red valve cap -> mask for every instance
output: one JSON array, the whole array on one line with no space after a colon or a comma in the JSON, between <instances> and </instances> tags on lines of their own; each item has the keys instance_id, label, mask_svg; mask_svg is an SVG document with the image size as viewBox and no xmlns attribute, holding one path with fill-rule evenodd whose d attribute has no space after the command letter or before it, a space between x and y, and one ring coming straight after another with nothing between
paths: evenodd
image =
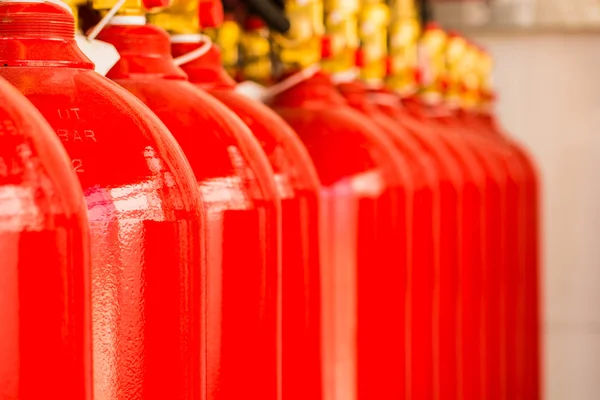
<instances>
[{"instance_id":1,"label":"red valve cap","mask_svg":"<svg viewBox=\"0 0 600 400\"><path fill-rule=\"evenodd\" d=\"M200 24L202 28L215 28L221 26L224 20L224 12L222 2L221 0L199 0L199 18Z\"/></svg>"},{"instance_id":2,"label":"red valve cap","mask_svg":"<svg viewBox=\"0 0 600 400\"><path fill-rule=\"evenodd\" d=\"M165 8L170 6L171 2L171 0L143 0L143 4L145 9L149 10L157 8Z\"/></svg>"},{"instance_id":3,"label":"red valve cap","mask_svg":"<svg viewBox=\"0 0 600 400\"><path fill-rule=\"evenodd\" d=\"M327 59L333 56L333 46L332 39L330 36L326 35L321 38L321 55L322 59Z\"/></svg>"}]
</instances>

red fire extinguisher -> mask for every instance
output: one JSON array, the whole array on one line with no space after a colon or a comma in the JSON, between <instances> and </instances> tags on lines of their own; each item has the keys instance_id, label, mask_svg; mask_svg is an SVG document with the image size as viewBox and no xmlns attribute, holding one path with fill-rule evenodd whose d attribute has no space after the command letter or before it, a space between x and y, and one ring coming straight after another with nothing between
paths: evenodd
<instances>
[{"instance_id":1,"label":"red fire extinguisher","mask_svg":"<svg viewBox=\"0 0 600 400\"><path fill-rule=\"evenodd\" d=\"M235 91L236 83L225 71L222 65L221 49L213 44L205 54L187 60L180 65L188 75L191 82L200 88L208 91L237 114L251 130L260 143L274 171L278 190L282 203L282 323L282 398L287 400L311 398L317 400L322 397L320 334L320 270L319 229L319 179L308 153L294 131L270 108ZM218 28L223 23L219 12L204 12L200 2L200 27L171 23L185 19L194 21L193 7L183 11L175 7L163 15L155 16L154 20L170 31L173 55L178 59L184 58L206 45L207 37L200 34L199 28ZM217 32L219 41L235 45L236 39L228 36L236 34L228 30L237 27L227 26ZM243 44L255 49L265 47L264 43L244 37ZM269 62L260 72L263 76L270 75ZM246 64L245 69L253 68L258 71L260 67ZM248 389L239 387L243 392Z\"/></svg>"},{"instance_id":2,"label":"red fire extinguisher","mask_svg":"<svg viewBox=\"0 0 600 400\"><path fill-rule=\"evenodd\" d=\"M501 310L503 267L505 263L503 238L505 219L499 215L505 215L507 194L507 178L500 153L491 143L475 140L462 122L459 107L463 105L460 88L464 71L455 65L464 58L464 42L460 37L452 35L447 36L435 25L429 25L422 41L426 53L428 44L436 38L445 38L445 46L438 54L442 72L440 90L443 99L434 106L430 104L424 109L433 124L437 127L436 131L443 133L442 139L465 148L470 157L483 173L485 190L482 203L485 214L481 220L483 224L482 261L476 271L464 274L465 281L462 298L464 304L462 317L465 323L462 340L460 344L461 364L459 371L459 390L463 398L476 399L487 396L489 385L484 372L489 370L486 364L497 371L488 376L499 377L502 357L494 357L500 351L502 340L502 317ZM470 292L468 282L476 283ZM433 54L429 45L429 54ZM469 301L469 291L472 297Z\"/></svg>"},{"instance_id":3,"label":"red fire extinguisher","mask_svg":"<svg viewBox=\"0 0 600 400\"><path fill-rule=\"evenodd\" d=\"M408 382L405 396L412 399L413 392L419 396L423 394L423 386L429 385L426 390L432 392L434 353L437 343L435 316L439 314L442 301L440 294L442 266L440 256L440 241L444 241L440 229L447 229L446 222L452 220L451 227L456 226L458 191L462 183L457 180L447 185L447 171L439 171L440 163L417 140L392 118L379 109L370 97L369 88L376 90L381 88L387 69L386 36L389 10L385 4L373 2L362 7L358 13L357 41L361 45L356 54L356 66L363 81L355 79L338 83L337 87L350 106L367 116L391 139L411 167L414 191L411 227L411 261L408 274L407 324L409 328L407 359L409 367L405 372ZM443 268L447 271L449 266L456 265L456 259L445 258ZM446 239L456 240L456 234L445 235ZM425 374L430 380L424 379Z\"/></svg>"},{"instance_id":4,"label":"red fire extinguisher","mask_svg":"<svg viewBox=\"0 0 600 400\"><path fill-rule=\"evenodd\" d=\"M37 110L16 90L0 78L0 322L0 377L2 397L23 400L46 397L87 400L92 398L91 333L91 305L89 239L85 204L80 185L71 169L69 160L55 134Z\"/></svg>"},{"instance_id":5,"label":"red fire extinguisher","mask_svg":"<svg viewBox=\"0 0 600 400\"><path fill-rule=\"evenodd\" d=\"M388 65L388 90L377 88L372 90L371 100L384 112L391 117L422 144L424 151L428 152L436 162L440 177L441 208L438 218L439 222L440 258L436 278L437 302L434 312L432 347L429 368L420 363L418 352L414 361L413 377L410 398L462 398L460 365L465 363L464 341L477 339L479 327L474 319L479 311L478 299L482 264L481 241L481 205L484 186L481 169L474 161L464 144L448 141L436 131L437 127L426 116L422 98L429 90L440 97L439 89L424 87L420 88L415 71L419 70L417 59L417 42L420 30L413 2L398 2L392 8L392 21L389 32L390 58ZM412 100L412 109L401 103L400 98ZM424 343L416 343L416 351L423 352ZM390 89L401 97L394 95Z\"/></svg>"},{"instance_id":6,"label":"red fire extinguisher","mask_svg":"<svg viewBox=\"0 0 600 400\"><path fill-rule=\"evenodd\" d=\"M150 399L196 399L199 388L202 303L203 251L200 246L201 220L201 204L192 172L179 147L163 124L132 95L93 71L93 65L81 52L74 41L75 26L70 10L57 2L0 2L0 74L21 91L41 112L53 128L67 150L84 192L91 229L93 301L94 393L96 398L111 399L145 398Z\"/></svg>"},{"instance_id":7,"label":"red fire extinguisher","mask_svg":"<svg viewBox=\"0 0 600 400\"><path fill-rule=\"evenodd\" d=\"M531 155L518 143L503 132L496 123L489 120L485 124L492 122L493 134L501 136L496 139L503 140L513 151L513 157L519 161L525 175L526 188L524 193L526 206L524 210L525 226L525 236L523 245L525 254L524 267L520 275L523 294L518 305L517 326L523 336L518 344L516 356L519 370L522 375L518 378L520 382L519 394L522 398L533 399L539 399L543 398L541 383L542 370L541 365L542 356L540 340L541 308L540 304L541 290L540 286L541 276L539 257L539 211L540 207L539 180L539 173ZM482 115L484 121L488 116Z\"/></svg>"},{"instance_id":8,"label":"red fire extinguisher","mask_svg":"<svg viewBox=\"0 0 600 400\"><path fill-rule=\"evenodd\" d=\"M526 268L525 258L526 228L525 214L527 209L526 198L526 172L510 147L501 141L494 141L483 137L482 128L477 119L478 99L478 79L477 75L478 53L476 48L468 44L460 36L453 35L450 40L447 53L450 67L460 70L462 100L454 110L452 118L442 122L447 124L462 125L466 139L471 145L475 153L479 153L482 164L495 162L499 171L505 175L505 195L503 236L501 240L501 268L498 274L499 279L493 279L491 285L500 287L499 296L488 296L497 313L500 330L489 330L491 343L487 345L490 360L498 358L500 363L494 363L487 369L492 370L498 368L499 374L490 374L487 386L491 397L524 398L525 361L524 357L525 327L526 288L524 276ZM495 331L499 332L499 347L492 344L496 336Z\"/></svg>"},{"instance_id":9,"label":"red fire extinguisher","mask_svg":"<svg viewBox=\"0 0 600 400\"><path fill-rule=\"evenodd\" d=\"M483 283L482 302L484 333L481 339L484 346L484 353L479 356L481 369L488 374L482 377L476 370L476 375L470 374L473 370L464 364L462 386L472 398L481 398L481 393L472 392L470 382L481 382L481 390L486 397L505 396L509 381L507 352L515 331L512 315L510 288L516 277L515 272L518 268L518 247L520 231L519 204L520 199L519 172L510 161L503 150L489 141L479 140L461 118L462 110L453 104L452 92L454 67L452 58L463 61L468 58L460 52L460 37L453 36L447 43L445 53L446 80L444 81L445 103L438 109L426 108L431 120L437 124L440 132L444 132L448 141L465 144L486 174L488 193L497 193L486 195L486 226L500 229L487 229ZM425 45L428 37L437 35L442 37L443 33L436 25L428 28L423 41ZM476 348L471 347L469 342L463 342L462 353L478 352ZM458 70L463 79L469 76L464 70Z\"/></svg>"},{"instance_id":10,"label":"red fire extinguisher","mask_svg":"<svg viewBox=\"0 0 600 400\"><path fill-rule=\"evenodd\" d=\"M145 24L144 12L140 7L136 21L132 20L131 6L124 17L117 15L98 37L114 45L121 54L121 59L107 75L142 100L166 124L182 147L194 171L206 212L207 308L207 332L205 369L206 395L208 399L234 399L246 396L276 400L278 395L279 357L280 259L280 201L276 189L273 171L257 141L238 117L217 100L189 82L186 75L177 65L182 59L172 59L168 33L155 25ZM169 12L161 13L154 18L163 25L175 25L183 29L198 31L197 1L176 1ZM183 57L193 59L211 50L208 43ZM252 360L252 368L246 363L239 360Z\"/></svg>"},{"instance_id":11,"label":"red fire extinguisher","mask_svg":"<svg viewBox=\"0 0 600 400\"><path fill-rule=\"evenodd\" d=\"M325 398L399 398L404 396L406 309L406 272L409 261L412 185L410 169L391 141L367 118L351 109L336 89L329 72L346 72L347 60L354 61L347 45L336 47L345 40L342 27L334 33L332 25L352 23L343 12L337 20L325 18L331 37L321 45L323 26L322 1L285 1L285 11L291 22L290 32L284 36L274 34L277 54L287 72L286 79L271 87L272 106L296 131L311 155L323 186L321 193L324 200L323 221L323 246L326 261L322 269L323 285L322 299L324 390ZM315 65L324 54L324 71L318 72Z\"/></svg>"},{"instance_id":12,"label":"red fire extinguisher","mask_svg":"<svg viewBox=\"0 0 600 400\"><path fill-rule=\"evenodd\" d=\"M484 194L491 188L486 184L485 171L462 138L446 134L451 128L439 125L433 117L438 118L444 110L441 101L443 93L442 79L443 75L442 52L444 41L443 35L431 38L432 34L444 33L432 27L426 30L421 45L422 65L418 67L417 54L418 23L413 2L400 2L392 8L392 23L390 27L390 73L388 84L402 97L402 105L391 95L378 90L372 95L380 108L396 118L410 132L427 132L423 137L444 148L447 154L458 166L464 182L459 192L457 220L452 220L452 208L442 212L442 225L446 226L442 240L442 253L452 255L450 245L459 249L455 259L446 257L446 263L442 263L440 269L444 273L440 282L444 299L440 319L442 337L436 355L434 390L444 398L481 398L482 382L481 336L482 312L482 286L484 269L483 214ZM458 334L454 337L444 334L454 326ZM413 394L413 398L433 395L422 392ZM422 71L420 81L414 71ZM422 86L417 97L418 82ZM409 30L413 35L405 35Z\"/></svg>"},{"instance_id":13,"label":"red fire extinguisher","mask_svg":"<svg viewBox=\"0 0 600 400\"><path fill-rule=\"evenodd\" d=\"M503 131L492 109L494 96L491 80L493 61L489 53L473 46L471 50L476 57L475 74L479 76L473 80L478 83L479 108L470 114L481 135L492 139L510 155L510 160L521 169L523 190L520 214L524 221L523 232L520 241L520 250L519 261L523 266L518 275L519 282L514 314L517 337L514 343L514 365L516 398L537 399L542 397L540 385L540 302L540 276L538 254L539 175L533 159L523 147Z\"/></svg>"}]
</instances>

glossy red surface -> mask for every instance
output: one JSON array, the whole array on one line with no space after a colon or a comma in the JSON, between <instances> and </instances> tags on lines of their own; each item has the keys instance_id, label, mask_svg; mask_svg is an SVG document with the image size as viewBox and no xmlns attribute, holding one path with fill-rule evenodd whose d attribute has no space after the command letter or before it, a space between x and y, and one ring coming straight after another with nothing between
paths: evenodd
<instances>
[{"instance_id":1,"label":"glossy red surface","mask_svg":"<svg viewBox=\"0 0 600 400\"><path fill-rule=\"evenodd\" d=\"M323 242L324 262L322 270L322 324L324 383L325 397L365 399L382 398L404 398L405 388L399 377L404 373L404 343L400 341L408 324L403 314L406 306L406 279L410 230L412 184L410 167L385 134L366 118L350 108L335 88L327 75L320 73L275 97L273 106L298 134L312 158L323 186Z\"/></svg>"},{"instance_id":2,"label":"glossy red surface","mask_svg":"<svg viewBox=\"0 0 600 400\"><path fill-rule=\"evenodd\" d=\"M168 33L156 26L123 26L113 25L104 29L98 39L114 44L122 58L107 75L142 100L166 124L182 147L193 169L206 212L206 249L208 293L206 359L206 398L211 400L251 398L278 400L279 358L280 260L279 238L280 204L272 169L259 144L239 118L216 99L187 81L185 73L172 62Z\"/></svg>"},{"instance_id":3,"label":"glossy red surface","mask_svg":"<svg viewBox=\"0 0 600 400\"><path fill-rule=\"evenodd\" d=\"M433 319L434 311L439 310L439 296L434 295L439 284L435 281L440 269L440 184L437 163L421 144L392 117L388 116L370 101L369 93L360 82L349 82L337 85L338 89L350 106L365 115L379 127L394 143L397 149L407 161L411 169L414 192L413 196L411 229L412 239L408 248L409 256L407 309L405 317L412 330L409 335L404 335L397 341L409 344L403 350L405 360L410 356L409 366L430 357L426 368L432 370L433 356ZM406 365L402 365L403 369L401 379L406 381L414 374L410 369L406 371ZM407 387L406 398L410 398L411 391ZM414 381L411 386L420 385Z\"/></svg>"},{"instance_id":4,"label":"glossy red surface","mask_svg":"<svg viewBox=\"0 0 600 400\"><path fill-rule=\"evenodd\" d=\"M526 362L524 358L525 352L525 309L526 305L525 284L525 239L526 231L525 222L526 200L525 193L526 189L525 173L514 153L506 143L490 140L489 134L485 138L485 133L469 114L462 112L458 116L445 119L442 123L460 128L475 152L479 153L483 162L494 164L498 174L503 174L505 192L503 237L501 238L502 258L500 277L500 340L500 380L491 381L491 384L501 385L499 391L491 390L489 397L522 399L523 395Z\"/></svg>"},{"instance_id":5,"label":"glossy red surface","mask_svg":"<svg viewBox=\"0 0 600 400\"><path fill-rule=\"evenodd\" d=\"M492 142L479 140L468 127L465 127L454 115L436 116L435 121L442 127L448 127L452 135L451 140L458 140L467 144L485 172L485 185L486 189L484 205L485 215L483 222L485 227L484 270L482 275L483 325L484 329L482 354L483 364L479 364L481 371L485 371L482 381L481 389L484 393L473 393L473 398L501 398L506 377L506 360L504 355L506 343L505 287L509 276L507 266L509 262L507 239L509 215L508 202L511 195L510 181L504 163L502 152Z\"/></svg>"},{"instance_id":6,"label":"glossy red surface","mask_svg":"<svg viewBox=\"0 0 600 400\"><path fill-rule=\"evenodd\" d=\"M537 400L544 398L543 390L543 364L541 319L542 315L541 297L542 267L539 257L540 241L540 209L541 205L540 192L540 176L533 158L522 145L510 138L500 129L495 124L495 131L501 134L520 161L526 176L526 234L524 284L525 293L524 324L525 334L524 350L520 357L524 362L524 379L523 398Z\"/></svg>"},{"instance_id":7,"label":"glossy red surface","mask_svg":"<svg viewBox=\"0 0 600 400\"><path fill-rule=\"evenodd\" d=\"M538 252L539 175L533 159L522 146L505 134L499 126L493 115L487 114L470 117L469 122L482 135L492 140L509 155L512 167L520 169L521 193L522 197L518 216L523 219L519 239L518 257L521 267L517 272L518 284L514 292L515 301L512 315L515 325L514 357L511 359L515 366L513 377L515 394L515 398L538 399L542 397L540 386L540 302L540 278Z\"/></svg>"},{"instance_id":8,"label":"glossy red surface","mask_svg":"<svg viewBox=\"0 0 600 400\"><path fill-rule=\"evenodd\" d=\"M0 3L0 66L0 74L19 89L42 113L57 133L67 151L84 190L92 233L92 276L95 397L99 399L198 399L199 393L202 301L201 230L200 201L192 172L179 147L163 124L130 93L92 71L92 65L79 51L73 38L73 18L62 7L49 3L5 3Z\"/></svg>"},{"instance_id":9,"label":"glossy red surface","mask_svg":"<svg viewBox=\"0 0 600 400\"><path fill-rule=\"evenodd\" d=\"M223 5L221 0L198 0L198 17L200 26L204 28L214 28L219 27L223 23L224 19L224 14Z\"/></svg>"},{"instance_id":10,"label":"glossy red surface","mask_svg":"<svg viewBox=\"0 0 600 400\"><path fill-rule=\"evenodd\" d=\"M83 195L67 156L53 131L35 108L16 90L0 78L0 399L31 400L42 398L61 398L67 400L92 400L91 288L89 246L89 232Z\"/></svg>"},{"instance_id":11,"label":"glossy red surface","mask_svg":"<svg viewBox=\"0 0 600 400\"><path fill-rule=\"evenodd\" d=\"M282 376L283 400L306 399L318 400L322 398L320 335L320 273L321 269L319 241L319 193L320 185L317 173L306 149L294 131L271 109L234 91L235 83L223 69L219 50L214 45L207 54L182 66L192 83L208 91L238 115L251 130L260 143L274 171L279 195L282 200L282 261L283 279L282 339L283 362ZM172 45L173 56L183 55L199 47L200 43L177 43Z\"/></svg>"},{"instance_id":12,"label":"glossy red surface","mask_svg":"<svg viewBox=\"0 0 600 400\"><path fill-rule=\"evenodd\" d=\"M526 242L527 229L526 213L528 208L527 199L527 181L526 172L519 158L506 141L500 140L498 136L494 137L484 130L475 117L463 111L460 115L460 122L471 134L471 141L475 147L485 149L484 153L488 158L493 157L497 159L506 176L506 220L504 238L505 259L504 263L502 285L502 301L504 334L502 339L504 344L503 355L504 368L502 393L506 398L524 399L526 356L525 344L526 340L526 277Z\"/></svg>"},{"instance_id":13,"label":"glossy red surface","mask_svg":"<svg viewBox=\"0 0 600 400\"><path fill-rule=\"evenodd\" d=\"M417 360L413 361L419 368L420 375L413 375L412 399L427 398L468 398L468 391L479 391L479 380L471 375L480 371L478 357L480 305L480 285L482 270L481 233L481 204L483 200L483 183L480 169L463 144L447 139L447 135L430 120L422 106L414 103L412 108L404 107L399 103L378 103L380 109L396 121L423 146L424 150L433 158L440 178L440 200L439 227L440 254L438 272L435 276L436 300L433 323L433 364L427 368ZM413 347L422 352L427 343L416 343Z\"/></svg>"}]
</instances>

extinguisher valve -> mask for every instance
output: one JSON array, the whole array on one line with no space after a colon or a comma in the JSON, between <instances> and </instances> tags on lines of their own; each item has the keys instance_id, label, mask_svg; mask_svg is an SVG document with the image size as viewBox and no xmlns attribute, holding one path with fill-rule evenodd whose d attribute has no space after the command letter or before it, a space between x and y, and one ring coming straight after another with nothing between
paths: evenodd
<instances>
[{"instance_id":1,"label":"extinguisher valve","mask_svg":"<svg viewBox=\"0 0 600 400\"><path fill-rule=\"evenodd\" d=\"M149 11L168 7L170 4L170 0L96 0L92 0L92 5L94 9L106 12L118 5L117 15L137 16L146 14Z\"/></svg>"},{"instance_id":2,"label":"extinguisher valve","mask_svg":"<svg viewBox=\"0 0 600 400\"><path fill-rule=\"evenodd\" d=\"M321 60L321 39L324 33L323 18L323 4L322 0L284 0L284 7L286 15L290 23L289 30L284 34L276 32L272 32L272 37L274 41L276 53L280 60L285 71L289 72L300 70L316 64Z\"/></svg>"},{"instance_id":3,"label":"extinguisher valve","mask_svg":"<svg viewBox=\"0 0 600 400\"><path fill-rule=\"evenodd\" d=\"M223 6L221 0L173 0L170 7L159 12L151 14L149 17L150 22L161 27L171 33L176 35L185 34L193 34L200 33L202 29L219 27L223 24L224 18Z\"/></svg>"},{"instance_id":4,"label":"extinguisher valve","mask_svg":"<svg viewBox=\"0 0 600 400\"><path fill-rule=\"evenodd\" d=\"M390 23L388 27L388 51L390 60L389 65L390 67L386 79L386 83L388 87L402 96L408 96L414 94L418 89L422 81L422 76L418 61L418 41L421 34L421 28L416 9L414 0L392 0L390 7Z\"/></svg>"},{"instance_id":5,"label":"extinguisher valve","mask_svg":"<svg viewBox=\"0 0 600 400\"><path fill-rule=\"evenodd\" d=\"M383 0L370 0L365 2L359 14L358 23L359 24L358 33L360 41L360 49L358 53L363 55L360 59L360 65L357 59L357 67L360 68L360 75L363 80L371 85L380 85L383 81L387 73L387 31L390 19L389 8Z\"/></svg>"},{"instance_id":6,"label":"extinguisher valve","mask_svg":"<svg viewBox=\"0 0 600 400\"><path fill-rule=\"evenodd\" d=\"M324 18L325 30L330 39L331 44L329 57L322 59L323 69L333 74L344 73L354 68L356 55L355 54L359 47L358 28L358 24L359 2L354 0L349 1L333 0L325 1Z\"/></svg>"}]
</instances>

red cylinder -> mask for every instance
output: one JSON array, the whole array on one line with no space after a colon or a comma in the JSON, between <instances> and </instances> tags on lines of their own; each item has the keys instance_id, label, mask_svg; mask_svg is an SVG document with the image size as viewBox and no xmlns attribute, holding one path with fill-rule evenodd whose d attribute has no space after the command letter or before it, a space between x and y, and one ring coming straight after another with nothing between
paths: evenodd
<instances>
[{"instance_id":1,"label":"red cylinder","mask_svg":"<svg viewBox=\"0 0 600 400\"><path fill-rule=\"evenodd\" d=\"M272 169L258 142L238 117L218 101L189 82L185 73L173 63L168 34L160 28L150 25L108 25L98 39L114 44L122 57L107 75L140 99L168 126L190 161L205 208L206 224L207 294L206 390L208 399L239 399L247 397L268 400L278 400L279 355L280 261L279 237L280 205Z\"/></svg>"},{"instance_id":2,"label":"red cylinder","mask_svg":"<svg viewBox=\"0 0 600 400\"><path fill-rule=\"evenodd\" d=\"M505 289L509 275L506 267L509 259L508 255L507 232L509 232L510 219L509 200L515 193L506 170L501 152L492 142L479 140L463 125L453 112L447 111L442 115L432 116L433 120L441 128L450 133L449 140L460 141L467 144L486 173L485 216L483 223L485 227L485 243L484 254L485 262L483 276L483 351L482 356L483 364L480 370L485 371L482 382L483 396L487 398L501 398L506 378L506 334Z\"/></svg>"},{"instance_id":3,"label":"red cylinder","mask_svg":"<svg viewBox=\"0 0 600 400\"><path fill-rule=\"evenodd\" d=\"M220 50L213 45L207 54L182 65L191 82L210 93L225 104L241 118L259 141L273 168L282 205L282 254L283 284L282 369L283 400L306 399L318 400L322 398L320 335L320 288L319 209L319 191L320 185L317 173L306 149L294 131L274 112L266 106L234 92L235 82L222 67ZM182 42L179 37L173 37L172 51L174 56L181 56L197 49L201 44L196 40Z\"/></svg>"},{"instance_id":4,"label":"red cylinder","mask_svg":"<svg viewBox=\"0 0 600 400\"><path fill-rule=\"evenodd\" d=\"M496 306L500 308L499 320L500 326L500 355L500 374L490 376L489 387L489 397L522 399L523 394L526 361L523 357L525 352L525 309L526 305L525 282L525 257L526 229L525 212L527 207L526 200L526 178L524 170L514 153L504 141L490 140L489 133L483 132L474 115L463 110L458 110L450 117L438 120L443 124L450 125L463 132L463 136L470 144L474 152L478 153L483 163L495 163L497 168L505 177L505 198L502 236L501 240L502 258L499 279L490 284L500 283L500 304ZM491 343L488 347L490 353L498 350ZM494 385L500 385L500 390L493 389Z\"/></svg>"},{"instance_id":5,"label":"red cylinder","mask_svg":"<svg viewBox=\"0 0 600 400\"><path fill-rule=\"evenodd\" d=\"M488 393L487 398L523 398L523 392L526 362L522 357L525 352L525 283L524 275L525 267L525 219L526 201L525 194L526 186L524 170L509 147L504 143L483 137L481 129L468 112L457 110L448 116L436 118L437 122L456 131L462 140L466 140L480 159L481 163L496 171L496 176L503 176L504 198L502 226L499 244L500 264L498 272L490 271L490 278L487 286L495 295L488 296L491 311L500 329L489 328L488 335L490 341L486 346L486 353L490 355L487 369L490 373L486 382Z\"/></svg>"},{"instance_id":6,"label":"red cylinder","mask_svg":"<svg viewBox=\"0 0 600 400\"><path fill-rule=\"evenodd\" d=\"M325 397L366 399L379 398L403 398L405 391L404 373L406 314L406 277L408 262L412 192L411 172L405 160L396 150L393 143L370 121L350 108L334 87L328 75L321 72L276 96L272 106L295 130L311 155L323 186L321 193L324 200L323 219L323 247L325 264L322 269L323 355Z\"/></svg>"},{"instance_id":7,"label":"red cylinder","mask_svg":"<svg viewBox=\"0 0 600 400\"><path fill-rule=\"evenodd\" d=\"M484 260L482 276L482 330L483 334L481 338L479 370L485 374L465 375L462 386L465 394L470 398L502 398L507 382L507 366L506 351L509 332L509 315L506 308L507 301L506 288L513 278L510 266L517 265L511 257L516 253L510 250L518 233L513 223L515 207L511 205L518 199L518 190L513 172L507 167L504 153L489 141L483 141L474 136L461 122L455 112L449 109L424 108L414 103L408 103L415 110L419 109L438 127L437 131L445 133L444 138L448 141L459 143L466 147L483 170L486 178L484 201L485 218L483 220L485 238L484 247ZM481 392L471 391L470 381L480 382ZM466 341L464 352L477 350ZM464 373L468 373L470 366L464 365Z\"/></svg>"},{"instance_id":8,"label":"red cylinder","mask_svg":"<svg viewBox=\"0 0 600 400\"><path fill-rule=\"evenodd\" d=\"M338 89L352 107L372 120L394 143L397 149L410 164L414 188L414 196L411 225L412 239L410 249L411 260L408 272L408 325L410 332L407 343L410 350L407 352L409 369L405 372L409 383L407 393L407 398L424 395L425 391L433 393L433 377L434 355L439 337L435 329L437 325L435 319L439 314L441 304L439 275L440 271L440 230L444 224L441 217L441 202L443 193L444 209L452 218L456 216L458 182L451 188L441 188L440 174L445 178L444 171L439 171L438 160L434 159L413 136L405 131L395 120L379 110L371 100L367 89L358 81L337 84ZM449 198L445 189L450 189L452 194ZM451 264L456 265L455 259Z\"/></svg>"},{"instance_id":9,"label":"red cylinder","mask_svg":"<svg viewBox=\"0 0 600 400\"><path fill-rule=\"evenodd\" d=\"M201 323L204 290L202 286L201 205L192 172L179 147L163 124L131 94L94 72L92 63L84 57L75 43L73 18L66 9L52 3L4 2L0 4L0 66L0 74L19 89L41 112L57 133L68 153L83 189L87 203L92 237L92 258L95 398L107 399L198 399L200 387Z\"/></svg>"},{"instance_id":10,"label":"red cylinder","mask_svg":"<svg viewBox=\"0 0 600 400\"><path fill-rule=\"evenodd\" d=\"M517 284L512 293L515 299L513 311L515 338L512 349L507 350L513 354L512 361L514 366L513 373L515 398L537 399L541 398L540 377L540 295L540 278L538 252L539 175L533 159L521 145L507 135L499 125L494 115L488 112L466 115L473 129L481 135L494 141L497 146L503 149L513 170L520 170L521 200L517 217L521 219L521 228L517 243L513 242L517 247L517 257L521 267L517 272L518 280L513 281Z\"/></svg>"},{"instance_id":11,"label":"red cylinder","mask_svg":"<svg viewBox=\"0 0 600 400\"><path fill-rule=\"evenodd\" d=\"M32 400L46 397L70 400L92 400L91 290L90 283L89 231L82 191L59 140L40 114L22 95L0 78L0 389L0 397L17 400Z\"/></svg>"},{"instance_id":12,"label":"red cylinder","mask_svg":"<svg viewBox=\"0 0 600 400\"><path fill-rule=\"evenodd\" d=\"M389 93L377 93L373 96L381 109L421 143L424 149L435 159L440 178L441 207L439 213L439 224L440 258L436 285L439 289L435 297L439 303L435 308L435 320L434 363L426 382L432 389L426 392L428 386L420 385L413 392L411 399L432 398L434 392L442 398L474 398L467 393L479 394L481 387L479 347L481 343L480 327L481 321L481 286L483 270L482 237L482 206L485 184L482 170L463 143L448 140L430 120L416 107L412 109L402 106L400 99Z\"/></svg>"}]
</instances>

